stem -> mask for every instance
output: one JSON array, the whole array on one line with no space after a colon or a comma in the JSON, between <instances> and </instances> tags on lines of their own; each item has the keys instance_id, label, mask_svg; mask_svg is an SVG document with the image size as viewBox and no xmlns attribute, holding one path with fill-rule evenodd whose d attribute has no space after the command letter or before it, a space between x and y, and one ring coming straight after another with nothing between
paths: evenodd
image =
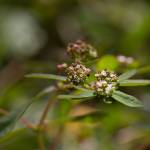
<instances>
[{"instance_id":1,"label":"stem","mask_svg":"<svg viewBox=\"0 0 150 150\"><path fill-rule=\"evenodd\" d=\"M62 139L62 134L64 129L64 125L60 125L58 129L58 132L54 138L52 143L49 148L49 150L57 150L58 148L58 144L60 144Z\"/></svg>"},{"instance_id":2,"label":"stem","mask_svg":"<svg viewBox=\"0 0 150 150\"><path fill-rule=\"evenodd\" d=\"M42 132L40 131L39 130L38 137L39 150L45 150L45 146Z\"/></svg>"},{"instance_id":3,"label":"stem","mask_svg":"<svg viewBox=\"0 0 150 150\"><path fill-rule=\"evenodd\" d=\"M25 127L29 128L34 129L34 127L32 123L28 121L28 119L24 117L23 116L20 120L25 126ZM7 116L9 115L9 112L6 110L2 108L0 108L0 114Z\"/></svg>"},{"instance_id":4,"label":"stem","mask_svg":"<svg viewBox=\"0 0 150 150\"><path fill-rule=\"evenodd\" d=\"M28 118L22 117L20 120L23 125L24 123L25 127L35 130L33 129L35 129L34 125L27 119Z\"/></svg>"},{"instance_id":5,"label":"stem","mask_svg":"<svg viewBox=\"0 0 150 150\"><path fill-rule=\"evenodd\" d=\"M55 95L51 100L50 98L44 110L39 122L38 127L39 128L41 128L43 125L46 118L48 114L49 110L55 101L56 97Z\"/></svg>"},{"instance_id":6,"label":"stem","mask_svg":"<svg viewBox=\"0 0 150 150\"><path fill-rule=\"evenodd\" d=\"M38 137L39 149L41 150L45 150L45 146L43 136L43 128L44 122L48 114L49 110L54 103L56 99L56 93L54 93L54 96L50 99L49 99L47 104L43 112L38 125L37 127L38 131Z\"/></svg>"}]
</instances>

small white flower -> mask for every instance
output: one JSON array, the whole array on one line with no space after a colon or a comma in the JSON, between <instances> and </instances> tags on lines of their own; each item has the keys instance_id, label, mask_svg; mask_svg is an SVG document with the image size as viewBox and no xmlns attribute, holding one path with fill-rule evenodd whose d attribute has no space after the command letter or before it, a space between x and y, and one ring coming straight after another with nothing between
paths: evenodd
<instances>
[{"instance_id":1,"label":"small white flower","mask_svg":"<svg viewBox=\"0 0 150 150\"><path fill-rule=\"evenodd\" d=\"M101 80L102 85L107 85L107 82L103 80L102 82Z\"/></svg>"},{"instance_id":2,"label":"small white flower","mask_svg":"<svg viewBox=\"0 0 150 150\"><path fill-rule=\"evenodd\" d=\"M116 77L116 75L112 73L110 75L111 79L112 78Z\"/></svg>"},{"instance_id":3,"label":"small white flower","mask_svg":"<svg viewBox=\"0 0 150 150\"><path fill-rule=\"evenodd\" d=\"M96 82L96 87L102 87L102 82L100 81L98 82Z\"/></svg>"},{"instance_id":4,"label":"small white flower","mask_svg":"<svg viewBox=\"0 0 150 150\"><path fill-rule=\"evenodd\" d=\"M133 63L134 59L132 57L128 57L121 55L120 54L117 58L120 63L130 64Z\"/></svg>"},{"instance_id":5,"label":"small white flower","mask_svg":"<svg viewBox=\"0 0 150 150\"><path fill-rule=\"evenodd\" d=\"M113 85L112 84L108 84L108 85L105 90L106 94L109 94L113 89Z\"/></svg>"},{"instance_id":6,"label":"small white flower","mask_svg":"<svg viewBox=\"0 0 150 150\"><path fill-rule=\"evenodd\" d=\"M99 92L103 92L103 89L99 88L96 90Z\"/></svg>"},{"instance_id":7,"label":"small white flower","mask_svg":"<svg viewBox=\"0 0 150 150\"><path fill-rule=\"evenodd\" d=\"M95 77L99 77L99 76L98 72L96 75L95 73Z\"/></svg>"},{"instance_id":8,"label":"small white flower","mask_svg":"<svg viewBox=\"0 0 150 150\"><path fill-rule=\"evenodd\" d=\"M78 70L80 67L79 63L76 67Z\"/></svg>"},{"instance_id":9,"label":"small white flower","mask_svg":"<svg viewBox=\"0 0 150 150\"><path fill-rule=\"evenodd\" d=\"M92 57L97 57L97 51L91 51L89 52Z\"/></svg>"},{"instance_id":10,"label":"small white flower","mask_svg":"<svg viewBox=\"0 0 150 150\"><path fill-rule=\"evenodd\" d=\"M134 63L133 62L133 58L131 57L127 57L126 61L127 63L128 64Z\"/></svg>"},{"instance_id":11,"label":"small white flower","mask_svg":"<svg viewBox=\"0 0 150 150\"><path fill-rule=\"evenodd\" d=\"M105 70L104 69L101 73L102 76L107 76L107 74Z\"/></svg>"},{"instance_id":12,"label":"small white flower","mask_svg":"<svg viewBox=\"0 0 150 150\"><path fill-rule=\"evenodd\" d=\"M117 58L119 62L124 63L126 62L126 57L122 55L119 55Z\"/></svg>"}]
</instances>

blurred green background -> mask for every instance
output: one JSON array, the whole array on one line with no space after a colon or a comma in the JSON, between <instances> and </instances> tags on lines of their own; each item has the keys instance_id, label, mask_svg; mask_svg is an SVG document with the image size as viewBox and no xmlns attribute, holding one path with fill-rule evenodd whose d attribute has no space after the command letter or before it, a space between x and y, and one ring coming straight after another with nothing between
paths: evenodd
<instances>
[{"instance_id":1,"label":"blurred green background","mask_svg":"<svg viewBox=\"0 0 150 150\"><path fill-rule=\"evenodd\" d=\"M24 79L24 75L33 72L52 73L57 74L56 65L65 61L69 61L65 52L67 44L76 40L81 39L91 44L98 50L99 56L104 58L97 66L97 70L107 66L111 69L117 69L118 63L115 56L122 55L133 58L134 62L129 68L149 66L150 62L150 0L0 0L0 108L4 109L10 112L17 110L25 103L29 101L40 91L44 88L55 83L47 80L38 80ZM98 101L95 103L90 102L75 104L72 107L72 102L66 101L59 102L49 113L49 120L54 117L60 118L68 114L68 111L72 111L73 114L85 112L91 109L96 108L106 112L107 116L97 118L96 120L85 120L82 122L68 123L62 126L58 125L50 126L45 136L45 142L47 149L74 150L146 150L150 149L150 92L149 94L150 87L137 87L133 88L124 88L124 90L140 99L144 104L144 108L140 109L129 108L117 103L111 105L102 103ZM34 150L38 149L37 138L35 133L28 129L19 129L25 126L19 121L16 126L16 131L0 144L0 150ZM27 118L33 123L37 123L44 107L47 103L48 95L35 102L27 111L23 116ZM147 71L143 71L137 78L149 79L150 72L148 68ZM1 113L0 117L3 118Z\"/></svg>"}]
</instances>

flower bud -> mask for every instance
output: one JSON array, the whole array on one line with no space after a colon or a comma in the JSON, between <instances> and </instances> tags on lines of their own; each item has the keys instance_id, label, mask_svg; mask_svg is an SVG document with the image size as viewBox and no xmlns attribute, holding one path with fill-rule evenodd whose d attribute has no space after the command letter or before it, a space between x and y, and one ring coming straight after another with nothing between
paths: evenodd
<instances>
[{"instance_id":1,"label":"flower bud","mask_svg":"<svg viewBox=\"0 0 150 150\"><path fill-rule=\"evenodd\" d=\"M72 83L76 85L83 84L88 76L89 76L91 71L90 69L85 67L85 66L78 62L74 62L76 63L72 63L66 70L67 76L67 81Z\"/></svg>"},{"instance_id":2,"label":"flower bud","mask_svg":"<svg viewBox=\"0 0 150 150\"><path fill-rule=\"evenodd\" d=\"M107 70L103 70L100 72L95 74L95 76L97 79L98 80L106 80L108 82L116 82L118 78L117 79L117 75L113 72Z\"/></svg>"},{"instance_id":3,"label":"flower bud","mask_svg":"<svg viewBox=\"0 0 150 150\"><path fill-rule=\"evenodd\" d=\"M90 45L80 40L78 40L74 43L70 43L67 48L67 53L73 58L78 60L82 60L91 58L95 58L97 57L97 53L96 49L95 49Z\"/></svg>"},{"instance_id":4,"label":"flower bud","mask_svg":"<svg viewBox=\"0 0 150 150\"><path fill-rule=\"evenodd\" d=\"M57 66L57 70L60 71L61 71L67 68L68 65L65 63L61 63L63 64L58 64Z\"/></svg>"}]
</instances>

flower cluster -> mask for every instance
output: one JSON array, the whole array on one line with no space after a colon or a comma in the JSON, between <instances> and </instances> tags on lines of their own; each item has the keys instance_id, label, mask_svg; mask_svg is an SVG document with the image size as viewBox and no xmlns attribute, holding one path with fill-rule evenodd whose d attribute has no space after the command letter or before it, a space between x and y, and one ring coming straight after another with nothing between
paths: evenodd
<instances>
[{"instance_id":1,"label":"flower cluster","mask_svg":"<svg viewBox=\"0 0 150 150\"><path fill-rule=\"evenodd\" d=\"M79 62L74 62L76 63L72 63L66 70L67 76L67 81L72 83L76 85L83 84L88 76L90 75L91 70L88 68L87 68Z\"/></svg>"},{"instance_id":2,"label":"flower cluster","mask_svg":"<svg viewBox=\"0 0 150 150\"><path fill-rule=\"evenodd\" d=\"M97 57L97 53L96 49L95 49L90 45L80 40L75 41L77 42L71 43L69 44L67 48L67 52L71 57L79 60L83 60L87 58L89 59L90 58L95 58Z\"/></svg>"},{"instance_id":3,"label":"flower cluster","mask_svg":"<svg viewBox=\"0 0 150 150\"><path fill-rule=\"evenodd\" d=\"M97 80L92 86L92 87L95 91L96 95L110 96L112 93L117 87L117 79L118 79L116 74L113 72L105 70L102 70L102 71L96 74L95 75L95 76Z\"/></svg>"},{"instance_id":4,"label":"flower cluster","mask_svg":"<svg viewBox=\"0 0 150 150\"><path fill-rule=\"evenodd\" d=\"M119 55L118 57L117 55L117 60L122 64L127 64L128 65L133 63L134 61L135 60L131 57L127 57L123 55Z\"/></svg>"}]
</instances>

